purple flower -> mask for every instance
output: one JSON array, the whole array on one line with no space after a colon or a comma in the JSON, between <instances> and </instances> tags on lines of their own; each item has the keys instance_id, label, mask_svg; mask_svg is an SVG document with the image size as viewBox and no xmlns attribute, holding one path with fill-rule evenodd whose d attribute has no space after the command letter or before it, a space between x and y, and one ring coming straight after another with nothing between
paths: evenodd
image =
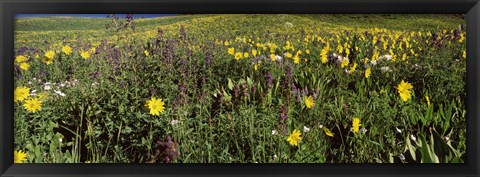
<instances>
[{"instance_id":1,"label":"purple flower","mask_svg":"<svg viewBox=\"0 0 480 177\"><path fill-rule=\"evenodd\" d=\"M267 88L271 88L273 84L273 81L272 76L270 72L268 72L265 77L265 78L267 82Z\"/></svg>"},{"instance_id":2,"label":"purple flower","mask_svg":"<svg viewBox=\"0 0 480 177\"><path fill-rule=\"evenodd\" d=\"M288 118L288 110L286 106L281 106L279 110L279 119L281 123L284 123Z\"/></svg>"},{"instance_id":3,"label":"purple flower","mask_svg":"<svg viewBox=\"0 0 480 177\"><path fill-rule=\"evenodd\" d=\"M44 69L40 70L38 77L38 78L42 78L46 76L46 74L44 70L42 70Z\"/></svg>"}]
</instances>

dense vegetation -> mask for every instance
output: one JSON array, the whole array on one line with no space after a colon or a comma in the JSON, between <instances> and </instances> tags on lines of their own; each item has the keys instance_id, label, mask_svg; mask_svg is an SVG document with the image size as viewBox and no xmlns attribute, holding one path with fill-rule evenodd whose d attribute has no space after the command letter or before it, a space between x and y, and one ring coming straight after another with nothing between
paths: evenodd
<instances>
[{"instance_id":1,"label":"dense vegetation","mask_svg":"<svg viewBox=\"0 0 480 177\"><path fill-rule=\"evenodd\" d=\"M457 15L234 15L184 15L147 19L109 17L100 19L58 17L17 19L15 37L15 162L44 163L273 163L360 163L463 162L466 150L465 137L466 122L465 89L466 73L465 18Z\"/></svg>"}]
</instances>

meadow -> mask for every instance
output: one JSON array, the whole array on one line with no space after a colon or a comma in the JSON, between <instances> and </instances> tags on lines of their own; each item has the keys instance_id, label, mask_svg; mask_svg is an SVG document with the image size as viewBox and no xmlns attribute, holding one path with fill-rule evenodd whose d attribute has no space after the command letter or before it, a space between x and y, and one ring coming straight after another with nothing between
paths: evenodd
<instances>
[{"instance_id":1,"label":"meadow","mask_svg":"<svg viewBox=\"0 0 480 177\"><path fill-rule=\"evenodd\" d=\"M156 18L136 18L136 16L99 18L49 17L21 18L16 19L15 33L14 154L16 163L464 163L466 154L466 41L465 19L462 15L360 14L345 15L243 14L204 14L200 15L180 15Z\"/></svg>"}]
</instances>

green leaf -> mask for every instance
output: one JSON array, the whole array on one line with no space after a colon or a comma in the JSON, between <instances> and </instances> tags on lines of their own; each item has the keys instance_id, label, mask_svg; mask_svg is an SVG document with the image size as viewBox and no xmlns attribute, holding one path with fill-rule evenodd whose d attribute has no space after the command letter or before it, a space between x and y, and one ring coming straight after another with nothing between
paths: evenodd
<instances>
[{"instance_id":1,"label":"green leaf","mask_svg":"<svg viewBox=\"0 0 480 177\"><path fill-rule=\"evenodd\" d=\"M231 79L229 77L228 79L228 89L233 90L234 85Z\"/></svg>"}]
</instances>

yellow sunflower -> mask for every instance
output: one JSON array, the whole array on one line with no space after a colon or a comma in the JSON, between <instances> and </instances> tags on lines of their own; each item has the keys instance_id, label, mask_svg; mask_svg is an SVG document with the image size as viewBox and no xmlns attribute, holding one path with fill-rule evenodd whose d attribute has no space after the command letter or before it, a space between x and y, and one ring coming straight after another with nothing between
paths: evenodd
<instances>
[{"instance_id":1,"label":"yellow sunflower","mask_svg":"<svg viewBox=\"0 0 480 177\"><path fill-rule=\"evenodd\" d=\"M301 132L298 130L294 130L289 136L287 139L287 141L288 141L290 145L294 146L298 146L298 144L302 141Z\"/></svg>"},{"instance_id":2,"label":"yellow sunflower","mask_svg":"<svg viewBox=\"0 0 480 177\"><path fill-rule=\"evenodd\" d=\"M165 103L163 102L161 98L158 99L154 97L151 98L151 99L146 102L146 107L149 108L151 116L152 115L157 115L157 116L164 111L165 107L164 106Z\"/></svg>"}]
</instances>

